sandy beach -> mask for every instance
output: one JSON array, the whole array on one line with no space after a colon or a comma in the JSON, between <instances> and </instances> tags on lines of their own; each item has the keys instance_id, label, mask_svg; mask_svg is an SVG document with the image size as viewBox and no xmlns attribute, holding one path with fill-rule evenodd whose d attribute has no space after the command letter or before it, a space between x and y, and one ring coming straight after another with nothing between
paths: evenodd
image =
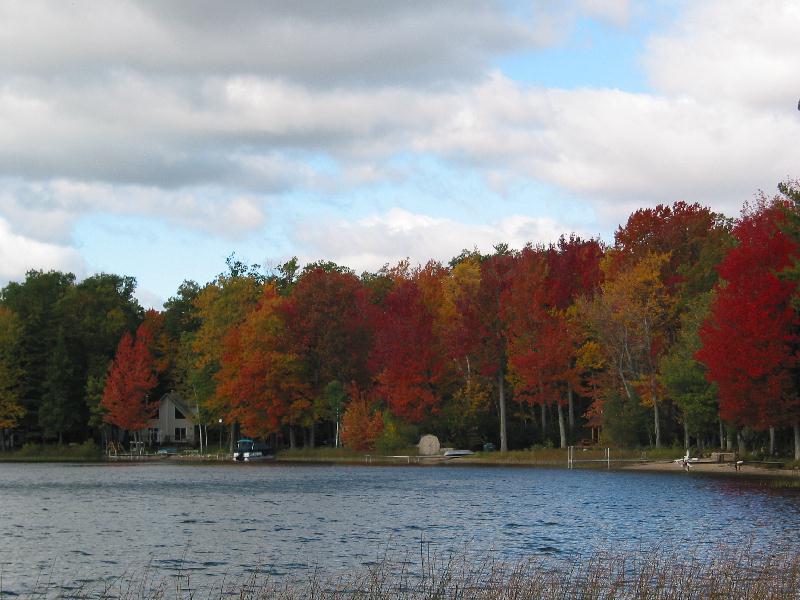
<instances>
[{"instance_id":1,"label":"sandy beach","mask_svg":"<svg viewBox=\"0 0 800 600\"><path fill-rule=\"evenodd\" d=\"M690 464L690 472L726 475L770 477L795 477L800 478L800 470L796 469L772 468L758 465L746 464L741 465L737 471L732 463L708 462L698 461ZM629 470L656 472L682 472L684 468L681 462L654 461L627 465L622 469Z\"/></svg>"}]
</instances>

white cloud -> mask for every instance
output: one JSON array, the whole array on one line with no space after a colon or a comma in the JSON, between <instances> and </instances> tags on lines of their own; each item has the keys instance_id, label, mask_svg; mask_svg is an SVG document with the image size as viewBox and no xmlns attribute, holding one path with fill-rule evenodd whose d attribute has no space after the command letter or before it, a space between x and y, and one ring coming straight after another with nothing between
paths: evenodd
<instances>
[{"instance_id":1,"label":"white cloud","mask_svg":"<svg viewBox=\"0 0 800 600\"><path fill-rule=\"evenodd\" d=\"M522 248L527 242L538 243L555 242L561 234L568 232L567 228L551 219L517 215L482 225L469 224L450 219L434 217L397 208L393 208L386 213L374 215L354 222L345 220L306 222L300 224L293 233L294 240L303 251L303 261L308 262L324 258L357 270L375 270L388 263L393 264L402 259L409 258L416 263L424 263L431 259L446 261L459 254L461 250L475 247L484 252L490 252L495 243L508 243L511 248Z\"/></svg>"},{"instance_id":2,"label":"white cloud","mask_svg":"<svg viewBox=\"0 0 800 600\"><path fill-rule=\"evenodd\" d=\"M798 115L800 5L790 0L709 0L685 3L673 27L650 40L643 60L654 87L649 94L608 89L548 89L521 84L487 67L496 57L559 37L577 15L599 18L624 27L634 9L628 0L573 0L563 5L537 1L520 17L503 11L499 0L388 3L348 0L334 8L318 2L241 2L235 8L209 0L164 2L66 3L30 0L0 4L0 214L18 235L42 242L68 244L74 223L88 212L154 217L181 226L236 240L265 226L268 201L277 205L295 191L335 192L414 177L413 168L395 169L394 158L420 152L484 176L499 190L509 181L535 180L594 202L596 211L613 224L641 205L681 200L706 202L732 215L757 188L771 189L781 179L798 175L800 126ZM405 233L398 215L385 222L353 224L354 232L368 237L378 230L398 242L391 255L402 255L405 242L430 226L418 221ZM422 236L416 243L440 257L443 251ZM480 243L492 235L481 229L464 229Z\"/></svg>"},{"instance_id":3,"label":"white cloud","mask_svg":"<svg viewBox=\"0 0 800 600\"><path fill-rule=\"evenodd\" d=\"M609 90L548 90L522 87L498 74L490 81L465 96L456 110L433 131L416 139L418 149L450 156L488 170L504 170L521 177L542 180L571 191L575 195L593 200L617 222L633 207L654 203L682 200L706 202L735 214L743 201L760 187L772 187L800 165L797 142L800 137L800 121L794 112L779 116L735 104L710 105L689 97L671 98Z\"/></svg>"},{"instance_id":4,"label":"white cloud","mask_svg":"<svg viewBox=\"0 0 800 600\"><path fill-rule=\"evenodd\" d=\"M659 91L670 96L690 96L708 106L717 106L729 103L778 114L791 113L800 94L800 44L797 39L800 28L800 4L794 0L708 0L688 3L684 13L670 30L651 39L644 60L653 85Z\"/></svg>"},{"instance_id":5,"label":"white cloud","mask_svg":"<svg viewBox=\"0 0 800 600\"><path fill-rule=\"evenodd\" d=\"M69 243L71 231L78 220L86 214L99 213L133 216L153 216L182 227L206 232L231 239L237 239L262 228L266 222L265 199L222 191L213 188L205 189L190 188L178 190L163 190L155 187L123 186L58 179L44 184L8 183L5 190L0 189L0 213L19 231L31 238L41 241L56 240L64 244Z\"/></svg>"},{"instance_id":6,"label":"white cloud","mask_svg":"<svg viewBox=\"0 0 800 600\"><path fill-rule=\"evenodd\" d=\"M81 276L85 271L85 263L75 249L68 247L31 239L12 230L10 224L4 219L0 218L0 284L5 285L8 281L24 279L25 273L32 269L69 271Z\"/></svg>"},{"instance_id":7,"label":"white cloud","mask_svg":"<svg viewBox=\"0 0 800 600\"><path fill-rule=\"evenodd\" d=\"M146 310L150 309L163 310L164 298L157 294L142 288L136 288L134 295L140 305Z\"/></svg>"}]
</instances>

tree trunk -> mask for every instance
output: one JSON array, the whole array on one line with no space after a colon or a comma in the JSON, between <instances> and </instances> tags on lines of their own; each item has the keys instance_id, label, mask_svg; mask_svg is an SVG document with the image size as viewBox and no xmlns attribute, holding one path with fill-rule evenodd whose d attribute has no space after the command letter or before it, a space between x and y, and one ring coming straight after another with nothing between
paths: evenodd
<instances>
[{"instance_id":1,"label":"tree trunk","mask_svg":"<svg viewBox=\"0 0 800 600\"><path fill-rule=\"evenodd\" d=\"M737 448L739 453L743 453L746 452L745 443L744 439L742 435L741 430L737 430Z\"/></svg>"},{"instance_id":2,"label":"tree trunk","mask_svg":"<svg viewBox=\"0 0 800 600\"><path fill-rule=\"evenodd\" d=\"M563 408L561 404L557 401L557 408L559 425L560 443L560 448L565 449L567 446L566 434L564 414Z\"/></svg>"},{"instance_id":3,"label":"tree trunk","mask_svg":"<svg viewBox=\"0 0 800 600\"><path fill-rule=\"evenodd\" d=\"M770 426L769 431L769 455L774 457L775 451L775 428Z\"/></svg>"},{"instance_id":4,"label":"tree trunk","mask_svg":"<svg viewBox=\"0 0 800 600\"><path fill-rule=\"evenodd\" d=\"M688 424L684 415L684 420L683 424L684 428L684 449L688 451L690 444L690 439L688 427Z\"/></svg>"},{"instance_id":5,"label":"tree trunk","mask_svg":"<svg viewBox=\"0 0 800 600\"><path fill-rule=\"evenodd\" d=\"M6 447L5 433L4 429L0 428L0 452L4 452Z\"/></svg>"},{"instance_id":6,"label":"tree trunk","mask_svg":"<svg viewBox=\"0 0 800 600\"><path fill-rule=\"evenodd\" d=\"M289 424L289 438L290 450L294 450L296 446L295 433L293 425Z\"/></svg>"},{"instance_id":7,"label":"tree trunk","mask_svg":"<svg viewBox=\"0 0 800 600\"><path fill-rule=\"evenodd\" d=\"M314 448L315 446L315 423L312 422L311 426L310 427L310 448Z\"/></svg>"},{"instance_id":8,"label":"tree trunk","mask_svg":"<svg viewBox=\"0 0 800 600\"><path fill-rule=\"evenodd\" d=\"M233 454L234 447L237 428L236 422L232 422L230 429L230 435L229 450L230 454Z\"/></svg>"},{"instance_id":9,"label":"tree trunk","mask_svg":"<svg viewBox=\"0 0 800 600\"><path fill-rule=\"evenodd\" d=\"M571 432L573 431L575 426L574 405L573 389L572 389L571 385L568 385L567 394L568 392L568 411L569 427Z\"/></svg>"},{"instance_id":10,"label":"tree trunk","mask_svg":"<svg viewBox=\"0 0 800 600\"><path fill-rule=\"evenodd\" d=\"M653 404L654 414L654 423L655 443L655 447L660 449L661 445L660 420L658 405L654 398Z\"/></svg>"},{"instance_id":11,"label":"tree trunk","mask_svg":"<svg viewBox=\"0 0 800 600\"><path fill-rule=\"evenodd\" d=\"M719 421L719 448L722 449L725 447L725 439L723 423L721 419Z\"/></svg>"},{"instance_id":12,"label":"tree trunk","mask_svg":"<svg viewBox=\"0 0 800 600\"><path fill-rule=\"evenodd\" d=\"M504 372L501 368L498 378L498 394L500 418L500 452L508 452L506 417L505 388Z\"/></svg>"},{"instance_id":13,"label":"tree trunk","mask_svg":"<svg viewBox=\"0 0 800 600\"><path fill-rule=\"evenodd\" d=\"M546 424L547 420L546 413L546 406L543 402L541 405L541 418L542 440L543 445L546 439L547 430Z\"/></svg>"},{"instance_id":14,"label":"tree trunk","mask_svg":"<svg viewBox=\"0 0 800 600\"><path fill-rule=\"evenodd\" d=\"M795 460L800 460L800 421L795 420L793 424L794 436L794 456Z\"/></svg>"}]
</instances>

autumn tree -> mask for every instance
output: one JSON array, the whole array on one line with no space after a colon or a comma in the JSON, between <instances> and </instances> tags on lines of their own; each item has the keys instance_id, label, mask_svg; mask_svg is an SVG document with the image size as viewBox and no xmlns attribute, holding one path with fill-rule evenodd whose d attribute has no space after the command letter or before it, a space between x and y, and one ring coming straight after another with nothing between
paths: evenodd
<instances>
[{"instance_id":1,"label":"autumn tree","mask_svg":"<svg viewBox=\"0 0 800 600\"><path fill-rule=\"evenodd\" d=\"M515 385L515 400L540 405L543 438L546 434L546 407L555 405L558 417L560 446L566 447L567 439L564 409L568 406L570 427L574 424L572 405L573 393L581 390L581 368L575 357L581 341L578 330L568 317L567 311L578 297L591 295L597 287L601 278L600 267L601 247L594 241L585 242L572 235L569 239L562 237L557 244L546 248L535 248L528 246L521 251L515 262L510 284L501 298L509 339L509 364Z\"/></svg>"},{"instance_id":2,"label":"autumn tree","mask_svg":"<svg viewBox=\"0 0 800 600\"><path fill-rule=\"evenodd\" d=\"M730 220L697 203L691 204L680 201L670 206L661 204L653 208L640 209L631 214L626 223L615 232L615 250L614 263L620 268L634 264L650 254L668 255L668 259L664 262L661 274L665 289L670 295L690 298L699 293L709 291L717 281L716 266L732 244ZM611 276L615 268L609 264L607 270ZM677 302L675 308L682 308Z\"/></svg>"},{"instance_id":3,"label":"autumn tree","mask_svg":"<svg viewBox=\"0 0 800 600\"><path fill-rule=\"evenodd\" d=\"M669 259L667 254L648 254L631 266L618 271L615 254L612 250L605 257L602 264L606 278L598 295L591 301L582 301L581 312L603 351L610 381L619 385L623 402L641 402L653 410L653 430L656 447L661 446L661 422L660 403L663 392L658 375L658 362L665 345L665 322L673 310L660 273ZM608 392L614 392L614 385Z\"/></svg>"},{"instance_id":4,"label":"autumn tree","mask_svg":"<svg viewBox=\"0 0 800 600\"><path fill-rule=\"evenodd\" d=\"M196 329L187 331L182 335L176 363L178 387L188 401L198 407L201 422L215 422L222 417L231 429L231 441L234 437L235 424L228 395L218 392L219 379L218 374L221 368L226 340L233 330L241 324L256 306L261 295L264 277L260 274L258 265L248 266L231 255L227 260L228 271L221 274L195 294L187 290L193 297L192 303L194 310L186 308L186 319L197 322Z\"/></svg>"},{"instance_id":5,"label":"autumn tree","mask_svg":"<svg viewBox=\"0 0 800 600\"><path fill-rule=\"evenodd\" d=\"M475 371L493 382L498 411L500 451L508 451L507 413L508 332L502 309L501 297L511 283L511 276L516 255L504 244L497 244L494 254L485 257L474 253L465 253L457 261L453 270L455 275L462 278L461 284L451 295L454 311L457 316L450 338L452 343L451 352L456 358L464 356L469 371Z\"/></svg>"},{"instance_id":6,"label":"autumn tree","mask_svg":"<svg viewBox=\"0 0 800 600\"><path fill-rule=\"evenodd\" d=\"M795 282L781 276L781 271L792 265L798 253L797 244L780 230L784 226L786 204L780 199L770 202L762 199L754 209L745 211L734 229L738 245L729 252L718 268L723 281L718 288L709 316L700 331L702 346L696 357L706 365L709 380L716 383L719 389L721 417L735 424L763 430L774 426L791 425L794 429L796 459L800 459L800 403L797 390L798 315L791 305L797 286Z\"/></svg>"},{"instance_id":7,"label":"autumn tree","mask_svg":"<svg viewBox=\"0 0 800 600\"><path fill-rule=\"evenodd\" d=\"M133 433L134 437L138 440L139 431L146 428L158 404L150 402L150 393L157 383L154 361L149 349L150 341L150 333L147 324L143 324L137 329L135 337L127 332L123 335L118 345L116 354L109 369L102 401L102 405L107 412L104 416L106 422Z\"/></svg>"},{"instance_id":8,"label":"autumn tree","mask_svg":"<svg viewBox=\"0 0 800 600\"><path fill-rule=\"evenodd\" d=\"M366 292L358 278L351 272L331 263L318 263L307 266L297 280L286 303L281 308L287 330L288 350L302 361L313 400L308 410L294 415L292 424L305 426L310 446L315 443L315 429L318 419L314 409L321 405L326 386L333 381L356 383L365 388L369 381L368 358L371 340L369 308ZM294 441L294 425L289 425L290 441Z\"/></svg>"},{"instance_id":9,"label":"autumn tree","mask_svg":"<svg viewBox=\"0 0 800 600\"><path fill-rule=\"evenodd\" d=\"M342 440L345 446L357 450L366 450L373 449L376 441L383 431L383 418L375 399L356 385L351 385L349 389L350 401L343 418Z\"/></svg>"},{"instance_id":10,"label":"autumn tree","mask_svg":"<svg viewBox=\"0 0 800 600\"><path fill-rule=\"evenodd\" d=\"M279 431L282 426L309 408L311 399L302 364L298 356L287 349L285 324L281 307L287 300L280 296L274 283L265 286L257 307L247 315L243 323L231 330L225 340L221 368L218 374L219 385L218 394L225 397L232 417L240 423L247 434L256 437L263 437Z\"/></svg>"},{"instance_id":11,"label":"autumn tree","mask_svg":"<svg viewBox=\"0 0 800 600\"><path fill-rule=\"evenodd\" d=\"M492 393L495 388L495 382L488 379L476 368L476 357L474 353L476 342L474 333L470 328L470 322L473 318L473 298L477 297L481 282L481 265L482 257L478 251L464 251L450 262L449 276L443 281L442 302L437 321L437 332L446 350L456 377L453 391L443 407L441 425L447 435L463 440L471 444L496 435L496 424L492 422Z\"/></svg>"},{"instance_id":12,"label":"autumn tree","mask_svg":"<svg viewBox=\"0 0 800 600\"><path fill-rule=\"evenodd\" d=\"M547 250L547 276L545 285L549 291L551 311L564 324L556 326L562 337L566 337L574 349L570 356L572 376L566 379L568 418L569 426L571 430L575 427L575 395L583 390L577 386L577 376L583 377L587 365L578 358L581 346L589 341L585 335L585 329L577 320L576 301L581 298L592 298L598 291L603 278L601 263L604 253L602 245L595 239L584 240L573 234L568 237L561 236L556 244L551 244Z\"/></svg>"},{"instance_id":13,"label":"autumn tree","mask_svg":"<svg viewBox=\"0 0 800 600\"><path fill-rule=\"evenodd\" d=\"M436 320L441 308L443 289L442 283L447 272L439 263L430 263L424 267L409 271L405 268L395 272L393 289L387 294L376 310L374 321L374 342L369 364L379 384L378 392L385 400L391 413L411 422L418 422L438 411L442 398L441 385L447 372L448 362L442 338L438 333Z\"/></svg>"},{"instance_id":14,"label":"autumn tree","mask_svg":"<svg viewBox=\"0 0 800 600\"><path fill-rule=\"evenodd\" d=\"M514 264L509 286L505 289L501 297L501 309L508 336L508 359L510 374L515 384L515 401L541 406L544 437L545 411L547 406L559 400L558 383L558 368L562 357L556 342L553 346L547 336L554 333L551 323L554 317L549 311L550 295L546 286L547 262L543 251L528 246L521 251Z\"/></svg>"}]
</instances>

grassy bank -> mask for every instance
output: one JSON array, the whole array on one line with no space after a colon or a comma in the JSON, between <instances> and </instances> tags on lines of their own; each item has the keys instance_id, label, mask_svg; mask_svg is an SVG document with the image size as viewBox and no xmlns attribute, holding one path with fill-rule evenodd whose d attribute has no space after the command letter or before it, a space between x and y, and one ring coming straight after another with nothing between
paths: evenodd
<instances>
[{"instance_id":1,"label":"grassy bank","mask_svg":"<svg viewBox=\"0 0 800 600\"><path fill-rule=\"evenodd\" d=\"M26 444L18 450L11 452L0 452L0 462L96 462L105 460L104 454L98 446L90 441L82 444L60 445Z\"/></svg>"},{"instance_id":2,"label":"grassy bank","mask_svg":"<svg viewBox=\"0 0 800 600\"><path fill-rule=\"evenodd\" d=\"M361 463L365 462L365 452L357 451L345 448L317 447L319 448L301 448L290 450L282 450L276 454L277 460L283 462L323 462L346 463Z\"/></svg>"},{"instance_id":3,"label":"grassy bank","mask_svg":"<svg viewBox=\"0 0 800 600\"><path fill-rule=\"evenodd\" d=\"M422 461L431 461L437 457L419 457L416 446L395 450L391 456L382 455L374 451L355 451L344 448L304 448L280 451L277 456L279 461L293 462L402 463L405 457L411 457L413 463L418 458ZM504 465L566 466L567 450L558 448L534 448L505 452L477 452L472 455L451 460L449 464L467 463L471 464ZM656 450L622 450L612 449L612 459L638 459L654 460L675 459L683 454L682 450L669 448ZM575 459L583 459L600 460L605 458L605 448L576 449Z\"/></svg>"},{"instance_id":4,"label":"grassy bank","mask_svg":"<svg viewBox=\"0 0 800 600\"><path fill-rule=\"evenodd\" d=\"M595 555L580 561L555 561L533 557L510 563L497 562L489 558L475 559L465 554L438 560L422 553L412 560L384 560L373 566L337 576L327 576L316 570L300 578L276 579L267 575L255 574L243 579L227 578L214 589L194 588L189 575L164 578L149 570L120 577L100 585L72 588L70 598L113 598L121 600L188 600L198 597L213 599L237 597L241 600L346 600L456 600L619 599L701 600L706 599L770 600L797 598L800 593L800 559L796 552L757 552L746 548L741 550L720 549L711 555L691 556L646 552ZM57 590L37 588L30 597L47 597Z\"/></svg>"}]
</instances>

